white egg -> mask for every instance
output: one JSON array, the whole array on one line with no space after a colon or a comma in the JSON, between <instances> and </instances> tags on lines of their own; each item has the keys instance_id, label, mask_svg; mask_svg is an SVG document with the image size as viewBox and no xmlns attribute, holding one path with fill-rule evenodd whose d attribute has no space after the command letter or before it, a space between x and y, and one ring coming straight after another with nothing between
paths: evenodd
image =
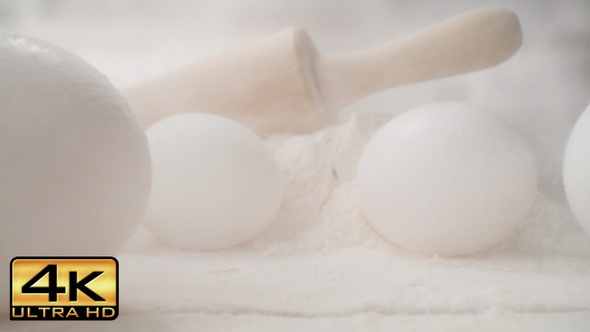
<instances>
[{"instance_id":1,"label":"white egg","mask_svg":"<svg viewBox=\"0 0 590 332\"><path fill-rule=\"evenodd\" d=\"M272 222L282 200L283 190L282 174L273 156L262 140L250 130L237 122L212 114L188 113L167 118L155 124L146 131L151 151L153 170L152 192L143 224L158 238L169 245L180 249L195 250L216 250L231 247L252 239Z\"/></svg>"},{"instance_id":2,"label":"white egg","mask_svg":"<svg viewBox=\"0 0 590 332\"><path fill-rule=\"evenodd\" d=\"M0 34L0 281L7 286L9 260L18 255L114 255L120 250L137 226L149 197L150 177L150 160L146 138L123 98L105 77L79 58L59 48L40 41L7 34ZM8 303L3 293L0 303ZM0 287L2 293L8 288Z\"/></svg>"},{"instance_id":3,"label":"white egg","mask_svg":"<svg viewBox=\"0 0 590 332\"><path fill-rule=\"evenodd\" d=\"M571 133L565 153L563 169L563 175L566 194L569 204L573 213L581 227L590 235L590 107L588 107L580 117Z\"/></svg>"},{"instance_id":4,"label":"white egg","mask_svg":"<svg viewBox=\"0 0 590 332\"><path fill-rule=\"evenodd\" d=\"M450 255L462 255L471 254L491 247L499 243L525 219L533 203L537 184L537 175L534 159L529 147L512 129L491 115L470 106L458 103L439 103L424 106L410 111L392 120L378 131L367 145L361 157L356 178L361 207L368 222L386 239L408 250L429 254Z\"/></svg>"}]
</instances>

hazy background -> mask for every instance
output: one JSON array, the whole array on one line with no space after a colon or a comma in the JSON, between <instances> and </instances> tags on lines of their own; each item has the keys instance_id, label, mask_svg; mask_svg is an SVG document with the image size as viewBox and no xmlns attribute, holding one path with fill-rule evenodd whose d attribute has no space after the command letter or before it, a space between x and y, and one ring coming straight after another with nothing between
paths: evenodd
<instances>
[{"instance_id":1,"label":"hazy background","mask_svg":"<svg viewBox=\"0 0 590 332\"><path fill-rule=\"evenodd\" d=\"M521 20L525 42L520 51L506 63L485 71L389 90L359 102L342 111L342 119L355 112L397 114L414 107L434 101L465 101L487 109L505 118L532 144L537 157L542 189L552 197L563 201L561 186L561 165L563 152L569 132L580 114L590 102L590 0L571 1L482 1L366 0L362 1L328 0L304 1L280 0L227 0L223 1L159 0L0 0L0 30L33 36L61 46L78 55L107 75L116 86L121 88L194 61L208 57L260 36L296 25L307 30L322 53L352 50L372 46L404 35L427 25L471 9L489 6L499 6L514 10Z\"/></svg>"}]
</instances>

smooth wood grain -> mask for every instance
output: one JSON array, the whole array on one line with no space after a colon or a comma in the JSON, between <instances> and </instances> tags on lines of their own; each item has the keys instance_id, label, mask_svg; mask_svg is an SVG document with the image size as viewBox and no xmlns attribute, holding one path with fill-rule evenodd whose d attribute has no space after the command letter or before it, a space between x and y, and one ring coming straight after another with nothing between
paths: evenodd
<instances>
[{"instance_id":1,"label":"smooth wood grain","mask_svg":"<svg viewBox=\"0 0 590 332\"><path fill-rule=\"evenodd\" d=\"M368 50L323 56L318 54L309 36L302 29L292 28L263 38L226 53L147 81L124 91L125 96L137 115L141 124L146 128L165 117L184 112L210 112L231 118L246 125L263 137L274 133L287 132L301 133L314 130L331 121L337 110L361 98L386 88L478 70L498 64L511 56L521 45L521 31L518 19L513 12L501 9L481 9L451 18L402 38Z\"/></svg>"},{"instance_id":2,"label":"smooth wood grain","mask_svg":"<svg viewBox=\"0 0 590 332\"><path fill-rule=\"evenodd\" d=\"M407 84L465 73L490 67L507 59L517 51L523 41L518 17L511 11L500 9L481 9L457 16L413 33L400 39L367 50L319 57L316 64L316 70L319 84L324 103L329 110L337 110L363 97L384 89Z\"/></svg>"}]
</instances>

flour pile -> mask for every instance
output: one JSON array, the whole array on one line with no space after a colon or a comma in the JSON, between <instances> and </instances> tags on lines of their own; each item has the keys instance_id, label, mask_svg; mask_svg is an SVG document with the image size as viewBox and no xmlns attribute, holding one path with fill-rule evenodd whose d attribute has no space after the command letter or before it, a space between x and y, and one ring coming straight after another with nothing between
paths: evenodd
<instances>
[{"instance_id":1,"label":"flour pile","mask_svg":"<svg viewBox=\"0 0 590 332\"><path fill-rule=\"evenodd\" d=\"M378 235L363 221L353 181L354 167L364 144L367 139L360 130L358 120L354 119L343 126L332 127L307 135L292 136L288 135L272 136L267 142L284 173L286 188L282 206L273 224L255 240L254 247L271 255L280 255L301 252L329 252L335 249L351 247L376 247L382 244Z\"/></svg>"},{"instance_id":2,"label":"flour pile","mask_svg":"<svg viewBox=\"0 0 590 332\"><path fill-rule=\"evenodd\" d=\"M362 248L380 250L397 247L388 243L365 221L359 206L354 180L356 165L365 145L374 133L395 115L382 113L359 113L343 124L305 135L278 135L268 138L266 142L282 168L286 182L285 194L281 208L273 223L261 234L251 242L234 250L256 251L271 256L285 256L300 253L328 253L347 248ZM511 237L489 252L494 253L510 251L526 254L543 255L548 253L585 255L590 253L590 243L573 218L566 205L548 199L539 191L534 207L526 221Z\"/></svg>"}]
</instances>

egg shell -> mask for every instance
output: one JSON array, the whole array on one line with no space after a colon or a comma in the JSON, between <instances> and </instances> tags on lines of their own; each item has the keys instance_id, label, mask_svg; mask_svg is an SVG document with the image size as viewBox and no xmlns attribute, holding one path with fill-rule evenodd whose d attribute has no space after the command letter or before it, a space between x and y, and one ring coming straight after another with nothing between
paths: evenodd
<instances>
[{"instance_id":1,"label":"egg shell","mask_svg":"<svg viewBox=\"0 0 590 332\"><path fill-rule=\"evenodd\" d=\"M565 153L563 171L564 184L567 198L572 211L579 224L587 234L590 234L590 107L588 107L580 117L576 123L570 135Z\"/></svg>"},{"instance_id":2,"label":"egg shell","mask_svg":"<svg viewBox=\"0 0 590 332\"><path fill-rule=\"evenodd\" d=\"M88 255L116 255L137 227L149 196L151 167L146 137L122 96L105 77L81 59L56 46L26 37L0 33L0 285L7 285L9 261L16 256L61 255L73 256ZM0 303L8 303L6 292L9 287L2 286Z\"/></svg>"},{"instance_id":3,"label":"egg shell","mask_svg":"<svg viewBox=\"0 0 590 332\"><path fill-rule=\"evenodd\" d=\"M528 144L507 125L490 114L468 105L457 103L438 103L423 106L405 113L389 122L377 132L365 148L360 160L356 179L361 207L368 222L386 239L408 250L423 253L451 256L472 254L498 244L525 219L533 203L537 184L537 174L534 160Z\"/></svg>"},{"instance_id":4,"label":"egg shell","mask_svg":"<svg viewBox=\"0 0 590 332\"><path fill-rule=\"evenodd\" d=\"M251 239L263 230L273 219L282 201L283 187L282 173L270 151L256 134L241 124L219 116L201 113L186 113L167 118L150 127L147 131L153 166L153 189L143 223L155 236L170 246L187 250L217 250L235 246Z\"/></svg>"}]
</instances>

